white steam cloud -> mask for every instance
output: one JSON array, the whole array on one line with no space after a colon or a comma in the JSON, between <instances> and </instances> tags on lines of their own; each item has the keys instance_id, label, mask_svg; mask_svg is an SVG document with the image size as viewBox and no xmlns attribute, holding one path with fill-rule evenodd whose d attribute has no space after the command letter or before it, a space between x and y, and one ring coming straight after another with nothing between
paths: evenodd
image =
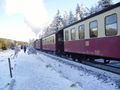
<instances>
[{"instance_id":1,"label":"white steam cloud","mask_svg":"<svg viewBox=\"0 0 120 90\"><path fill-rule=\"evenodd\" d=\"M34 28L40 28L46 23L48 18L46 9L45 9L44 5L43 0L6 0L6 11L8 15L12 15L13 14L19 13L24 15L25 19L28 23L30 25Z\"/></svg>"}]
</instances>

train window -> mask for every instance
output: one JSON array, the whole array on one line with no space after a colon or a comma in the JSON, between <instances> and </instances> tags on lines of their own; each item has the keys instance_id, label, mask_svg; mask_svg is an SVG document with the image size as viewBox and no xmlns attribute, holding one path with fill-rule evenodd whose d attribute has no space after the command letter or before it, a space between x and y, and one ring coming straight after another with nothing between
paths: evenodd
<instances>
[{"instance_id":1,"label":"train window","mask_svg":"<svg viewBox=\"0 0 120 90\"><path fill-rule=\"evenodd\" d=\"M54 36L52 37L53 39L53 45L54 43Z\"/></svg>"},{"instance_id":2,"label":"train window","mask_svg":"<svg viewBox=\"0 0 120 90\"><path fill-rule=\"evenodd\" d=\"M53 43L52 42L52 37L48 38L49 40L49 44Z\"/></svg>"},{"instance_id":3,"label":"train window","mask_svg":"<svg viewBox=\"0 0 120 90\"><path fill-rule=\"evenodd\" d=\"M90 37L93 38L98 36L98 24L96 20L91 22L90 22L89 26L90 24Z\"/></svg>"},{"instance_id":4,"label":"train window","mask_svg":"<svg viewBox=\"0 0 120 90\"><path fill-rule=\"evenodd\" d=\"M79 38L80 39L84 39L84 25L80 25L78 30Z\"/></svg>"},{"instance_id":5,"label":"train window","mask_svg":"<svg viewBox=\"0 0 120 90\"><path fill-rule=\"evenodd\" d=\"M53 38L51 36L50 44L53 44Z\"/></svg>"},{"instance_id":6,"label":"train window","mask_svg":"<svg viewBox=\"0 0 120 90\"><path fill-rule=\"evenodd\" d=\"M44 46L46 44L46 40L44 38Z\"/></svg>"},{"instance_id":7,"label":"train window","mask_svg":"<svg viewBox=\"0 0 120 90\"><path fill-rule=\"evenodd\" d=\"M67 29L65 32L65 41L68 41L69 39L69 33Z\"/></svg>"},{"instance_id":8,"label":"train window","mask_svg":"<svg viewBox=\"0 0 120 90\"><path fill-rule=\"evenodd\" d=\"M106 36L112 36L117 34L117 15L116 14L112 14L112 15L106 17L105 20L105 30Z\"/></svg>"},{"instance_id":9,"label":"train window","mask_svg":"<svg viewBox=\"0 0 120 90\"><path fill-rule=\"evenodd\" d=\"M43 41L43 45L45 45L45 38Z\"/></svg>"},{"instance_id":10,"label":"train window","mask_svg":"<svg viewBox=\"0 0 120 90\"><path fill-rule=\"evenodd\" d=\"M71 31L71 40L75 40L76 36L76 32L75 28L72 28Z\"/></svg>"},{"instance_id":11,"label":"train window","mask_svg":"<svg viewBox=\"0 0 120 90\"><path fill-rule=\"evenodd\" d=\"M45 45L47 45L47 39L45 39Z\"/></svg>"}]
</instances>

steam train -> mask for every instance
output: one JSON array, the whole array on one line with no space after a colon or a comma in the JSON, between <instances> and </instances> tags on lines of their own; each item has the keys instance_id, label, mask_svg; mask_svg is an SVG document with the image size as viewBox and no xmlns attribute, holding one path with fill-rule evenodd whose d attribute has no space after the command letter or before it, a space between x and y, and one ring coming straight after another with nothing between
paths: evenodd
<instances>
[{"instance_id":1,"label":"steam train","mask_svg":"<svg viewBox=\"0 0 120 90\"><path fill-rule=\"evenodd\" d=\"M118 3L101 11L91 15L83 19L72 24L67 26L60 30L55 33L49 35L36 40L34 43L34 46L35 48L40 50L53 52L57 54L58 55L65 55L70 56L74 59L76 59L76 58L80 60L83 59L87 59L94 60L99 58L103 58L105 61L105 63L108 63L107 59L108 60L120 60L120 3Z\"/></svg>"}]
</instances>

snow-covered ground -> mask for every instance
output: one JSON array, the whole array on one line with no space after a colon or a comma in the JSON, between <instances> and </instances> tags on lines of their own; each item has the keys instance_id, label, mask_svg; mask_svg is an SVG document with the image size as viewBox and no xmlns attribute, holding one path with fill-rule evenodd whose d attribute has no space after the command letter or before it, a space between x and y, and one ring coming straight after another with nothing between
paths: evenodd
<instances>
[{"instance_id":1,"label":"snow-covered ground","mask_svg":"<svg viewBox=\"0 0 120 90\"><path fill-rule=\"evenodd\" d=\"M9 76L9 72L8 59L13 53L14 55L14 51L10 50L5 50L7 51L0 51L0 90L5 90L3 88L7 86L7 84L5 84L11 80Z\"/></svg>"},{"instance_id":2,"label":"snow-covered ground","mask_svg":"<svg viewBox=\"0 0 120 90\"><path fill-rule=\"evenodd\" d=\"M0 90L119 90L116 86L114 82L110 81L109 83L107 79L107 82L94 76L94 75L89 74L86 72L79 70L76 68L69 65L67 65L58 61L48 57L41 53L35 54L29 54L25 53L22 51L19 52L18 56L13 58L11 56L11 60L13 71L13 78L11 79L9 74L8 61L8 57L9 57L15 53L11 50L6 50L8 51L0 51Z\"/></svg>"}]
</instances>

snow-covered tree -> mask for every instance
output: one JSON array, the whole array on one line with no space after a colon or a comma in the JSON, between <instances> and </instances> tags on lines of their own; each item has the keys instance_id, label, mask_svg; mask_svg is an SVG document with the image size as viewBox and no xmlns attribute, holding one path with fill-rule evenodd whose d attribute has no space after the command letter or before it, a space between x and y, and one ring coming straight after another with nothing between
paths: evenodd
<instances>
[{"instance_id":1,"label":"snow-covered tree","mask_svg":"<svg viewBox=\"0 0 120 90\"><path fill-rule=\"evenodd\" d=\"M112 0L102 0L98 1L98 5L100 9L101 7L103 9L112 5L112 3L113 5Z\"/></svg>"},{"instance_id":2,"label":"snow-covered tree","mask_svg":"<svg viewBox=\"0 0 120 90\"><path fill-rule=\"evenodd\" d=\"M69 13L69 24L71 24L75 22L76 22L76 20L71 10Z\"/></svg>"},{"instance_id":3,"label":"snow-covered tree","mask_svg":"<svg viewBox=\"0 0 120 90\"><path fill-rule=\"evenodd\" d=\"M78 3L76 9L76 19L79 20L81 19L80 7Z\"/></svg>"},{"instance_id":4,"label":"snow-covered tree","mask_svg":"<svg viewBox=\"0 0 120 90\"><path fill-rule=\"evenodd\" d=\"M64 27L64 22L62 18L61 17L59 10L58 10L50 26L54 31L57 31L63 27Z\"/></svg>"},{"instance_id":5,"label":"snow-covered tree","mask_svg":"<svg viewBox=\"0 0 120 90\"><path fill-rule=\"evenodd\" d=\"M46 36L52 33L52 30L50 29L50 25L49 25L43 28L42 36L41 34L42 38L44 36Z\"/></svg>"},{"instance_id":6,"label":"snow-covered tree","mask_svg":"<svg viewBox=\"0 0 120 90\"><path fill-rule=\"evenodd\" d=\"M90 14L92 14L100 11L112 5L112 3L113 5L112 0L102 0L98 1L98 4L94 6L91 7L89 11L90 11Z\"/></svg>"},{"instance_id":7,"label":"snow-covered tree","mask_svg":"<svg viewBox=\"0 0 120 90\"><path fill-rule=\"evenodd\" d=\"M99 9L97 4L96 6L92 6L89 11L89 13L90 15L95 13L101 10L100 7Z\"/></svg>"},{"instance_id":8,"label":"snow-covered tree","mask_svg":"<svg viewBox=\"0 0 120 90\"><path fill-rule=\"evenodd\" d=\"M67 12L65 11L63 16L64 26L70 25L69 24L69 16Z\"/></svg>"},{"instance_id":9,"label":"snow-covered tree","mask_svg":"<svg viewBox=\"0 0 120 90\"><path fill-rule=\"evenodd\" d=\"M46 27L44 27L43 32L43 36L49 35L49 33L48 26Z\"/></svg>"},{"instance_id":10,"label":"snow-covered tree","mask_svg":"<svg viewBox=\"0 0 120 90\"><path fill-rule=\"evenodd\" d=\"M85 7L84 6L82 3L79 7L79 4L77 4L76 9L76 19L79 20L85 18L87 15L88 17L88 9Z\"/></svg>"}]
</instances>

